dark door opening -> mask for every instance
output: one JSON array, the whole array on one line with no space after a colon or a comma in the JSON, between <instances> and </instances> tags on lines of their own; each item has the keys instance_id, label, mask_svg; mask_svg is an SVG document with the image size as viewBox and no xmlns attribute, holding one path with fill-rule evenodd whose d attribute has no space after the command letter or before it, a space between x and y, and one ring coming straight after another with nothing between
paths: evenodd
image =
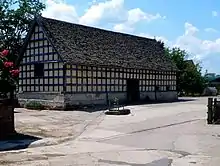
<instances>
[{"instance_id":1,"label":"dark door opening","mask_svg":"<svg viewBox=\"0 0 220 166\"><path fill-rule=\"evenodd\" d=\"M128 79L127 82L127 98L128 102L135 102L139 101L140 97L139 86L139 80L137 79Z\"/></svg>"}]
</instances>

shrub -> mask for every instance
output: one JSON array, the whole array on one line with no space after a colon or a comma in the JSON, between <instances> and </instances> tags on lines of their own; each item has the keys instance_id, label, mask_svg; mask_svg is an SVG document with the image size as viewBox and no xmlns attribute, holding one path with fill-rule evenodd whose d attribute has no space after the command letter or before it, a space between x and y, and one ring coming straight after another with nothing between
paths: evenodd
<instances>
[{"instance_id":1,"label":"shrub","mask_svg":"<svg viewBox=\"0 0 220 166\"><path fill-rule=\"evenodd\" d=\"M0 91L1 97L6 97L8 92L12 92L12 91L16 90L19 73L18 67L17 67L11 59L13 56L9 50L2 50L4 51L0 52Z\"/></svg>"},{"instance_id":2,"label":"shrub","mask_svg":"<svg viewBox=\"0 0 220 166\"><path fill-rule=\"evenodd\" d=\"M39 102L34 101L30 101L25 104L25 108L30 109L39 110L43 110L45 107Z\"/></svg>"}]
</instances>

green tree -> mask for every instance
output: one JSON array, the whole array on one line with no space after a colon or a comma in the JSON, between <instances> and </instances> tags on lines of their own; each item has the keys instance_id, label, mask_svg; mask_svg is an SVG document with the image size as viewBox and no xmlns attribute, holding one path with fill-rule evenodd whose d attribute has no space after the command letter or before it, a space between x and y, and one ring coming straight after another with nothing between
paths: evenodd
<instances>
[{"instance_id":1,"label":"green tree","mask_svg":"<svg viewBox=\"0 0 220 166\"><path fill-rule=\"evenodd\" d=\"M199 66L199 63L196 64L187 64L186 67L185 74L186 74L184 78L185 83L185 87L184 87L187 92L190 93L194 95L195 93L200 94L202 93L206 85L206 81L204 76L202 76L200 64Z\"/></svg>"},{"instance_id":2,"label":"green tree","mask_svg":"<svg viewBox=\"0 0 220 166\"><path fill-rule=\"evenodd\" d=\"M166 55L174 62L177 67L179 71L177 73L177 91L180 92L184 89L184 84L185 86L184 79L185 74L184 72L186 67L185 66L184 59L185 61L186 56L186 52L182 50L179 48L175 48L169 49L171 48L167 48L165 49Z\"/></svg>"},{"instance_id":3,"label":"green tree","mask_svg":"<svg viewBox=\"0 0 220 166\"><path fill-rule=\"evenodd\" d=\"M176 65L179 71L177 73L177 88L178 92L182 92L183 91L187 93L188 94L193 94L197 93L201 94L206 85L205 79L202 75L201 71L201 67L199 63L196 63L196 64L192 61L191 60L187 60L189 56L189 54L184 50L179 49L181 48L165 48L165 52L168 57L172 59L172 60Z\"/></svg>"},{"instance_id":4,"label":"green tree","mask_svg":"<svg viewBox=\"0 0 220 166\"><path fill-rule=\"evenodd\" d=\"M32 21L35 15L41 14L42 10L46 7L45 6L40 0L0 0L0 49L10 49L13 53L12 55L17 57L22 46L26 35Z\"/></svg>"}]
</instances>

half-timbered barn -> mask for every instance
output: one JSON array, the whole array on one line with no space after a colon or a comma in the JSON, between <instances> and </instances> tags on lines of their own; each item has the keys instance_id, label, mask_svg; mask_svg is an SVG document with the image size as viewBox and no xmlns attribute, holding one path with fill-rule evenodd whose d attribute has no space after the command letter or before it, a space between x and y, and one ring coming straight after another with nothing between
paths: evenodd
<instances>
[{"instance_id":1,"label":"half-timbered barn","mask_svg":"<svg viewBox=\"0 0 220 166\"><path fill-rule=\"evenodd\" d=\"M176 82L176 67L169 58L165 56L164 47L162 43L152 39L104 30L92 27L70 23L38 16L34 20L26 39L24 46L21 53L20 80L20 85L19 98L25 100L38 100L66 107L78 105L103 104L107 104L110 99L118 98L120 102L131 102L141 100L161 100L172 101L177 99Z\"/></svg>"}]
</instances>

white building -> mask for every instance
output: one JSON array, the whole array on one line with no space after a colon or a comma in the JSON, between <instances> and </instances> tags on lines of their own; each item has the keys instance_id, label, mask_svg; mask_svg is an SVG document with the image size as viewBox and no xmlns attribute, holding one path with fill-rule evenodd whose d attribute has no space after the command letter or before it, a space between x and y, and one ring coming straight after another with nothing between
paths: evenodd
<instances>
[{"instance_id":1,"label":"white building","mask_svg":"<svg viewBox=\"0 0 220 166\"><path fill-rule=\"evenodd\" d=\"M19 99L27 99L44 100L61 106L65 108L77 105L107 104L109 100L116 97L122 102L129 102L148 99L155 100L161 100L172 101L177 99L176 82L176 67L164 53L164 47L162 43L155 40L131 35L113 32L91 27L60 21L39 16L35 20L27 36L23 49L21 57L20 78L20 90Z\"/></svg>"}]
</instances>

